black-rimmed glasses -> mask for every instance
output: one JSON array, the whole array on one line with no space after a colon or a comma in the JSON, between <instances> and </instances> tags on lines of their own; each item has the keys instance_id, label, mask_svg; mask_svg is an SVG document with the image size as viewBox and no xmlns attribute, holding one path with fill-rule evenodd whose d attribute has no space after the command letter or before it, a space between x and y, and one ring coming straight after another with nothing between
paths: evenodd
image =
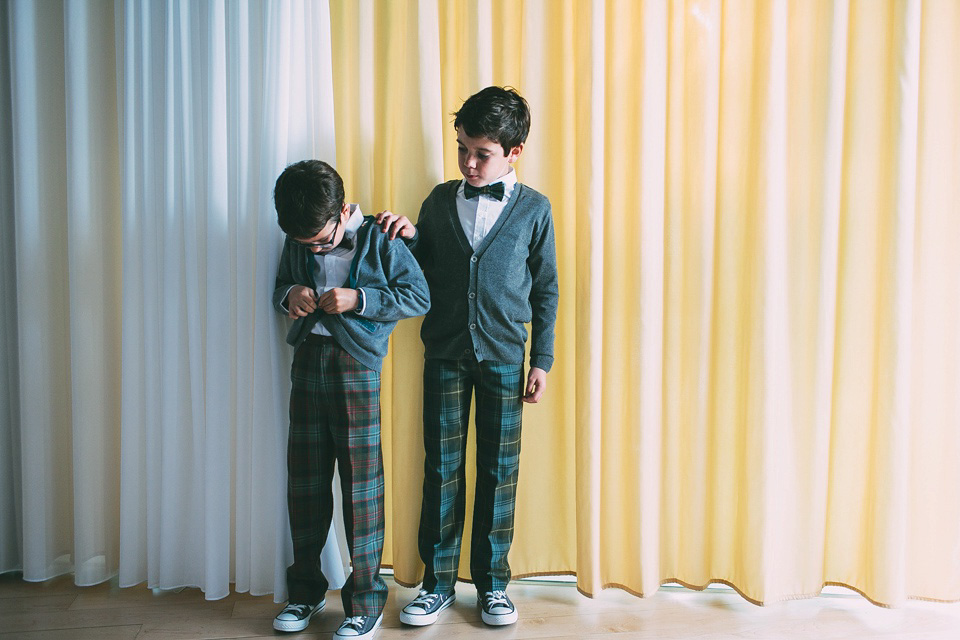
<instances>
[{"instance_id":1,"label":"black-rimmed glasses","mask_svg":"<svg viewBox=\"0 0 960 640\"><path fill-rule=\"evenodd\" d=\"M323 242L303 242L292 237L288 236L291 241L304 247L309 248L324 249L333 247L336 237L338 228L340 221L340 217L338 217L328 240Z\"/></svg>"}]
</instances>

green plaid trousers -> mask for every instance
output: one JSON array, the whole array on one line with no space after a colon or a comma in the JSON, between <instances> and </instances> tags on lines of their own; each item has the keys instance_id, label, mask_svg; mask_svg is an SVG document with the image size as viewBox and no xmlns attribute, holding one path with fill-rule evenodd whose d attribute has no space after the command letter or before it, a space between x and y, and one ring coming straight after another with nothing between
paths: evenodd
<instances>
[{"instance_id":1,"label":"green plaid trousers","mask_svg":"<svg viewBox=\"0 0 960 640\"><path fill-rule=\"evenodd\" d=\"M387 587L379 574L384 538L384 478L380 434L380 374L361 365L329 337L311 335L296 351L291 371L290 420L288 447L288 506L295 561L287 570L287 583L290 602L314 604L323 598L329 585L320 568L321 552L328 535L333 513L332 485L335 461L339 469L345 530L352 562L352 571L340 593L346 616L378 616L386 603Z\"/></svg>"},{"instance_id":2,"label":"green plaid trousers","mask_svg":"<svg viewBox=\"0 0 960 640\"><path fill-rule=\"evenodd\" d=\"M519 465L524 368L522 364L508 364L476 360L469 357L456 360L427 359L424 366L424 422L425 470L418 542L420 555L426 567L423 588L430 592L452 594L457 578L465 510L465 484L464 467L471 396L476 394L477 469L470 563L471 577L479 592L505 589L511 577L507 556L513 539L515 502Z\"/></svg>"}]
</instances>

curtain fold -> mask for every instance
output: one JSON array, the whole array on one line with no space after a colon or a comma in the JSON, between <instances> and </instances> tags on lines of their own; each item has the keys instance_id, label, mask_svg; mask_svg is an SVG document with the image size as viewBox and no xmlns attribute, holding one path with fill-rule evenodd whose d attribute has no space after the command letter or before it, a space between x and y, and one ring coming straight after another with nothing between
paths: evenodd
<instances>
[{"instance_id":1,"label":"curtain fold","mask_svg":"<svg viewBox=\"0 0 960 640\"><path fill-rule=\"evenodd\" d=\"M11 141L3 147L13 150L13 218L17 313L15 332L18 350L11 355L17 360L19 397L17 401L20 440L22 539L25 575L57 574L71 569L68 558L76 525L71 517L61 519L61 514L73 514L72 475L72 432L69 426L72 410L70 379L69 289L63 276L67 253L67 226L65 216L67 190L63 144L66 122L62 59L64 55L62 6L21 2L8 5L11 72Z\"/></svg>"},{"instance_id":2,"label":"curtain fold","mask_svg":"<svg viewBox=\"0 0 960 640\"><path fill-rule=\"evenodd\" d=\"M69 374L71 405L73 475L74 571L78 585L101 582L116 570L120 533L116 527L120 478L118 474L120 398L120 297L122 292L120 175L116 67L113 20L105 20L99 5L74 0L64 5L63 20L66 153L63 159L67 173L66 228L66 252L54 263L58 265L53 291L64 290L69 330ZM39 259L49 260L51 253L45 248L37 252Z\"/></svg>"},{"instance_id":3,"label":"curtain fold","mask_svg":"<svg viewBox=\"0 0 960 640\"><path fill-rule=\"evenodd\" d=\"M13 123L12 114L12 68L10 40L10 5L3 2L0 6L0 143L0 232L0 299L3 303L0 307L0 515L0 572L8 571L20 566L22 555L22 530L23 518L20 499L22 471L20 457L19 366L17 343L17 330L16 247L14 211Z\"/></svg>"},{"instance_id":4,"label":"curtain fold","mask_svg":"<svg viewBox=\"0 0 960 640\"><path fill-rule=\"evenodd\" d=\"M285 511L284 462L289 351L283 322L268 305L281 239L271 203L273 181L286 163L311 156L335 161L350 198L371 214L387 208L414 219L432 185L458 176L452 114L469 95L489 84L514 85L530 102L534 124L517 169L521 179L553 202L561 288L554 366L542 404L526 407L515 539L510 558L514 575L573 574L586 595L613 585L646 596L668 580L698 588L723 581L757 604L817 594L824 584L846 584L877 603L896 605L908 598L960 599L960 217L960 6L950 0L646 0L435 0L279 2L12 2L0 4L0 297L0 571L21 570L30 581L72 571L81 585L118 575L123 585L200 586L211 599L236 590L284 595L283 572L291 554ZM387 522L384 559L404 585L422 579L416 544L423 471L419 319L397 327L381 379ZM333 529L326 552L331 566L346 567L341 533Z\"/></svg>"}]
</instances>

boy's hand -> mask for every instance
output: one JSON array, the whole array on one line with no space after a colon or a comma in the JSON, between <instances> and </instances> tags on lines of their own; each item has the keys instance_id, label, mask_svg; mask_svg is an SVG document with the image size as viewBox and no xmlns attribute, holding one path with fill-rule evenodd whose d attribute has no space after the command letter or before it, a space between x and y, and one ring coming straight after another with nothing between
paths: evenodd
<instances>
[{"instance_id":1,"label":"boy's hand","mask_svg":"<svg viewBox=\"0 0 960 640\"><path fill-rule=\"evenodd\" d=\"M544 393L546 386L546 379L547 373L542 369L533 366L528 373L525 394L522 399L525 403L538 403Z\"/></svg>"},{"instance_id":2,"label":"boy's hand","mask_svg":"<svg viewBox=\"0 0 960 640\"><path fill-rule=\"evenodd\" d=\"M344 288L334 288L327 291L320 296L318 300L318 306L324 311L329 314L338 314L356 309L359 304L359 294L356 289Z\"/></svg>"},{"instance_id":3,"label":"boy's hand","mask_svg":"<svg viewBox=\"0 0 960 640\"><path fill-rule=\"evenodd\" d=\"M297 285L290 290L287 297L288 305L288 316L295 319L306 316L315 311L317 307L317 296L315 290L305 286Z\"/></svg>"},{"instance_id":4,"label":"boy's hand","mask_svg":"<svg viewBox=\"0 0 960 640\"><path fill-rule=\"evenodd\" d=\"M398 216L387 210L377 213L375 220L380 227L382 232L389 234L391 240L395 239L398 235L406 239L413 238L416 232L415 226L406 216Z\"/></svg>"}]
</instances>

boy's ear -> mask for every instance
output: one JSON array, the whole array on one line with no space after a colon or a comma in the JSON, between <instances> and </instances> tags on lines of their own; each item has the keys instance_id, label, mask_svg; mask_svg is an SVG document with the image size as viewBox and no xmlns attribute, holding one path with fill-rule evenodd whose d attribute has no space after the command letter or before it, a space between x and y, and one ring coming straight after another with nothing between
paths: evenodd
<instances>
[{"instance_id":1,"label":"boy's ear","mask_svg":"<svg viewBox=\"0 0 960 640\"><path fill-rule=\"evenodd\" d=\"M507 155L507 159L508 163L512 163L516 161L521 153L524 147L524 143L520 143L520 144L512 148Z\"/></svg>"}]
</instances>

